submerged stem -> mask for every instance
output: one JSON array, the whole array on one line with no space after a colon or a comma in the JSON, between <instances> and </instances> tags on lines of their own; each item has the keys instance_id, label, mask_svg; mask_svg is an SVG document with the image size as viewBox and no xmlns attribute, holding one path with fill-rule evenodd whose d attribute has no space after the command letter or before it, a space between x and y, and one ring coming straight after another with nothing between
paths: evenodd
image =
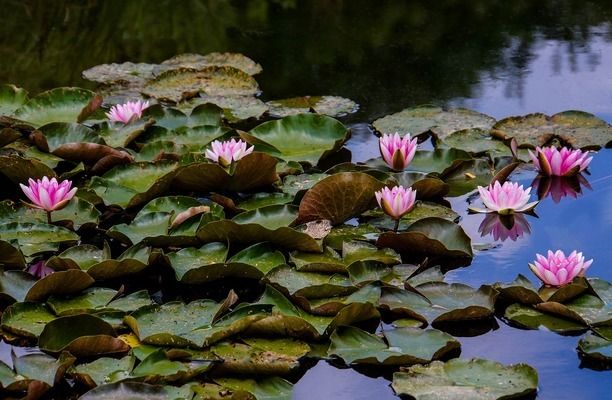
<instances>
[{"instance_id":1,"label":"submerged stem","mask_svg":"<svg viewBox=\"0 0 612 400\"><path fill-rule=\"evenodd\" d=\"M52 224L51 213L51 211L47 211L46 214L47 212L47 220L48 224Z\"/></svg>"},{"instance_id":2,"label":"submerged stem","mask_svg":"<svg viewBox=\"0 0 612 400\"><path fill-rule=\"evenodd\" d=\"M397 219L396 221L395 219L394 232L398 233L397 232L399 228L400 220L400 219Z\"/></svg>"}]
</instances>

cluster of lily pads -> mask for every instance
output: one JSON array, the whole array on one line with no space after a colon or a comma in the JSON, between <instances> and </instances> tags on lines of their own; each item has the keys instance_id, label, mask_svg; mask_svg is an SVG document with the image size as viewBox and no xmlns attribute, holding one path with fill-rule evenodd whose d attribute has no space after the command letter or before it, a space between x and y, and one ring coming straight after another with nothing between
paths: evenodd
<instances>
[{"instance_id":1,"label":"cluster of lily pads","mask_svg":"<svg viewBox=\"0 0 612 400\"><path fill-rule=\"evenodd\" d=\"M538 382L535 369L523 364L507 366L483 359L461 360L458 335L487 333L495 324L495 315L519 327L534 329L544 326L559 333L592 331L578 344L581 356L609 367L612 344L612 284L582 275L590 263L580 254L553 253L537 259L531 269L547 284L538 289L521 274L515 282L477 287L444 282L444 273L452 268L469 265L473 256L472 243L446 199L479 191L489 212L480 228L498 239L517 238L529 227L521 212L533 210L528 192L507 181L516 169L532 168L527 148L539 148L532 154L541 173L535 182L540 198L583 177L589 152L611 144L612 127L590 114L572 111L549 116L536 114L499 120L465 109L446 110L431 106L413 108L373 121L380 138L381 158L354 164L345 146L352 131L336 118L356 110L355 102L337 97L306 97L265 103L258 99L259 87L253 77L262 67L240 54L180 55L157 65L125 63L96 66L83 75L101 84L96 92L75 88L58 88L32 97L12 84L0 87L0 278L1 334L6 343L36 347L41 351L14 358L11 366L0 362L0 390L3 396L37 398L48 392L82 394L82 399L134 398L159 399L290 399L293 384L317 360L392 372L395 393L421 399L442 392L446 398L505 398L535 394Z\"/></svg>"}]
</instances>

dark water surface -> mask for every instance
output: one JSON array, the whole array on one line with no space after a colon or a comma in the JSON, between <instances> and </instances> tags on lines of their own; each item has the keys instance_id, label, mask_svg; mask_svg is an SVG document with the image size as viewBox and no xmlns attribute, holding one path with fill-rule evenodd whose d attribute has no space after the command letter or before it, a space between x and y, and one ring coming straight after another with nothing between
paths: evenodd
<instances>
[{"instance_id":1,"label":"dark water surface","mask_svg":"<svg viewBox=\"0 0 612 400\"><path fill-rule=\"evenodd\" d=\"M265 69L258 78L265 100L293 96L327 94L349 97L361 104L360 111L347 120L356 128L349 145L355 162L378 156L377 144L366 124L381 116L423 103L467 107L498 117L535 112L553 113L569 109L587 110L612 123L612 1L504 1L482 0L452 1L296 1L290 0L237 2L207 1L36 1L0 0L3 15L0 27L0 82L12 82L33 92L69 85L92 87L80 78L81 71L96 64L127 61L158 62L181 52L239 51L258 61ZM511 280L519 273L530 275L526 264L546 249L580 250L595 260L588 273L612 281L612 151L596 153L588 178L591 189L585 187L576 199L567 196L556 203L548 196L537 208L539 219L528 217L531 233L488 250L477 252L472 266L450 272L446 279L475 285ZM541 399L604 399L612 397L612 371L600 372L581 367L575 348L580 337L568 337L545 331L522 331L498 321L499 329L474 338L460 338L463 357L481 357L508 363L527 362L539 370ZM387 379L368 377L350 369L339 369L322 362L308 371L295 387L295 399L395 399ZM476 244L493 241L477 232L483 215L466 216L466 197L451 200L455 210L463 215L462 224ZM525 170L513 179L529 186L535 174ZM0 357L7 358L6 345L1 345Z\"/></svg>"}]
</instances>

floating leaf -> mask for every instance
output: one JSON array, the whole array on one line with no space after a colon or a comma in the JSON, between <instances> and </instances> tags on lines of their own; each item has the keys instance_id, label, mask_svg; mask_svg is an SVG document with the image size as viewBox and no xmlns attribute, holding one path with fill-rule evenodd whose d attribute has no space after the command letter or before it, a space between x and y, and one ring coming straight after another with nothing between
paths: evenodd
<instances>
[{"instance_id":1,"label":"floating leaf","mask_svg":"<svg viewBox=\"0 0 612 400\"><path fill-rule=\"evenodd\" d=\"M500 363L481 359L454 359L445 363L436 361L426 366L413 366L404 371L394 373L392 386L396 394L403 396L411 396L418 400L429 399L434 392L437 398L448 399L458 399L491 400L517 398L535 394L537 390L538 381L537 372L531 367L525 364L520 364L505 366Z\"/></svg>"},{"instance_id":2,"label":"floating leaf","mask_svg":"<svg viewBox=\"0 0 612 400\"><path fill-rule=\"evenodd\" d=\"M181 68L200 68L208 66L230 66L241 70L250 75L256 75L262 71L262 67L257 63L245 55L238 53L223 53L215 52L204 55L190 53L177 55L162 62L162 66L172 69Z\"/></svg>"},{"instance_id":3,"label":"floating leaf","mask_svg":"<svg viewBox=\"0 0 612 400\"><path fill-rule=\"evenodd\" d=\"M44 351L53 354L57 354L63 351L68 351L77 357L97 356L102 355L126 353L130 348L121 340L116 338L116 334L112 326L101 319L92 315L86 314L76 314L78 315L60 317L46 324L39 338L39 347Z\"/></svg>"},{"instance_id":4,"label":"floating leaf","mask_svg":"<svg viewBox=\"0 0 612 400\"><path fill-rule=\"evenodd\" d=\"M319 114L327 115L333 117L341 117L355 112L359 109L359 105L353 101L349 99L337 96L305 96L299 97L269 101L266 103L270 109L269 114L275 117L281 118L286 116L311 112L311 110Z\"/></svg>"},{"instance_id":5,"label":"floating leaf","mask_svg":"<svg viewBox=\"0 0 612 400\"><path fill-rule=\"evenodd\" d=\"M13 334L20 336L34 339L38 337L43 330L45 324L56 318L56 317L45 304L29 302L24 303L20 302L10 306L2 313L2 329Z\"/></svg>"},{"instance_id":6,"label":"floating leaf","mask_svg":"<svg viewBox=\"0 0 612 400\"><path fill-rule=\"evenodd\" d=\"M277 120L266 122L251 130L248 134L241 132L241 137L248 142L255 145L256 150L263 151L287 161L295 161L306 162L315 165L324 157L338 150L350 136L350 131L341 123L333 118L316 114L300 114L290 116Z\"/></svg>"},{"instance_id":7,"label":"floating leaf","mask_svg":"<svg viewBox=\"0 0 612 400\"><path fill-rule=\"evenodd\" d=\"M612 366L612 341L606 339L592 334L588 334L578 342L578 350L581 357L590 361L602 364L608 367Z\"/></svg>"},{"instance_id":8,"label":"floating leaf","mask_svg":"<svg viewBox=\"0 0 612 400\"><path fill-rule=\"evenodd\" d=\"M72 368L71 374L80 382L89 387L95 387L103 384L114 383L127 377L134 367L135 359L131 354L118 360L114 358L102 357L89 363L80 364Z\"/></svg>"},{"instance_id":9,"label":"floating leaf","mask_svg":"<svg viewBox=\"0 0 612 400\"><path fill-rule=\"evenodd\" d=\"M28 179L40 179L46 176L51 178L56 176L55 172L43 162L33 159L24 158L19 156L0 156L0 176L4 175L12 182L16 185L20 183L24 183L27 184Z\"/></svg>"},{"instance_id":10,"label":"floating leaf","mask_svg":"<svg viewBox=\"0 0 612 400\"><path fill-rule=\"evenodd\" d=\"M181 68L164 72L147 83L141 91L146 95L161 100L173 102L178 102L195 96L199 93L210 95L255 95L259 90L257 82L248 74L236 68L229 66L210 66L199 69Z\"/></svg>"},{"instance_id":11,"label":"floating leaf","mask_svg":"<svg viewBox=\"0 0 612 400\"><path fill-rule=\"evenodd\" d=\"M506 308L504 315L505 318L514 324L527 329L539 329L543 327L552 331L562 333L566 333L581 332L585 330L585 325L568 319L542 312L521 304L515 303Z\"/></svg>"},{"instance_id":12,"label":"floating leaf","mask_svg":"<svg viewBox=\"0 0 612 400\"><path fill-rule=\"evenodd\" d=\"M14 222L0 224L0 239L7 241L14 241L18 244L21 251L25 256L30 256L37 253L48 251L55 251L63 243L75 242L80 238L77 234L67 229L58 226L40 223L30 223L26 222L22 223Z\"/></svg>"},{"instance_id":13,"label":"floating leaf","mask_svg":"<svg viewBox=\"0 0 612 400\"><path fill-rule=\"evenodd\" d=\"M95 94L91 91L79 88L74 88L67 87L53 89L39 94L29 100L15 112L15 117L31 124L35 127L41 126L53 122L77 122L77 119L81 113L82 109L86 107Z\"/></svg>"},{"instance_id":14,"label":"floating leaf","mask_svg":"<svg viewBox=\"0 0 612 400\"><path fill-rule=\"evenodd\" d=\"M608 147L612 141L612 127L607 123L591 114L580 111L567 111L548 116L538 113L515 117L509 117L499 121L492 127L491 134L495 137L503 139L515 138L520 146L531 147L548 145L555 136L575 148L589 149L596 150L602 147Z\"/></svg>"},{"instance_id":15,"label":"floating leaf","mask_svg":"<svg viewBox=\"0 0 612 400\"><path fill-rule=\"evenodd\" d=\"M443 358L452 352L457 352L460 348L460 344L452 336L434 329L423 330L418 328L400 328L383 331L384 339L354 327L340 327L331 336L331 342L327 355L335 355L340 357L348 364L401 365L424 364Z\"/></svg>"},{"instance_id":16,"label":"floating leaf","mask_svg":"<svg viewBox=\"0 0 612 400\"><path fill-rule=\"evenodd\" d=\"M8 84L4 84L0 86L0 116L7 116L11 115L18 109L26 102L28 98L28 94L26 90L13 85Z\"/></svg>"},{"instance_id":17,"label":"floating leaf","mask_svg":"<svg viewBox=\"0 0 612 400\"><path fill-rule=\"evenodd\" d=\"M320 181L307 191L300 203L298 223L302 223L322 219L330 220L334 224L339 224L362 213L375 205L375 199L374 192L381 189L384 184L369 175L359 172L347 172L332 175Z\"/></svg>"},{"instance_id":18,"label":"floating leaf","mask_svg":"<svg viewBox=\"0 0 612 400\"><path fill-rule=\"evenodd\" d=\"M489 130L495 122L495 118L470 110L461 108L453 109L446 111L439 107L431 106L421 106L419 107L406 109L398 113L386 116L373 122L374 127L379 131L383 133L390 134L397 132L403 135L409 133L416 135L426 132L432 132L440 139L444 140L450 134L457 131L470 128L479 128L485 130Z\"/></svg>"}]
</instances>

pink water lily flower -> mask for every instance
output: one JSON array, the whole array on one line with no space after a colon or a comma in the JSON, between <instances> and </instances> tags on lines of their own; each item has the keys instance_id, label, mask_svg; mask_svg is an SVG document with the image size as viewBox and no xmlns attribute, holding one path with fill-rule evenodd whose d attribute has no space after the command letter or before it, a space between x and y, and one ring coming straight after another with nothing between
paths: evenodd
<instances>
[{"instance_id":1,"label":"pink water lily flower","mask_svg":"<svg viewBox=\"0 0 612 400\"><path fill-rule=\"evenodd\" d=\"M524 189L516 183L506 182L502 185L497 181L486 188L478 185L478 190L480 194L480 198L486 208L484 209L473 207L469 207L470 211L488 213L495 212L504 215L515 213L526 212L531 210L537 205L538 201L529 203L531 187Z\"/></svg>"},{"instance_id":2,"label":"pink water lily flower","mask_svg":"<svg viewBox=\"0 0 612 400\"><path fill-rule=\"evenodd\" d=\"M121 122L127 124L131 121L141 118L142 114L145 109L149 107L149 102L137 100L133 102L128 101L127 103L123 104L119 104L112 107L108 113L105 113L111 122Z\"/></svg>"},{"instance_id":3,"label":"pink water lily flower","mask_svg":"<svg viewBox=\"0 0 612 400\"><path fill-rule=\"evenodd\" d=\"M247 143L241 140L230 139L232 140L222 142L217 140L216 140L211 143L211 149L206 150L205 153L206 157L213 161L218 163L224 167L229 166L232 162L236 161L253 152L255 146L247 147Z\"/></svg>"},{"instance_id":4,"label":"pink water lily flower","mask_svg":"<svg viewBox=\"0 0 612 400\"><path fill-rule=\"evenodd\" d=\"M55 211L64 208L77 192L77 188L71 188L73 183L69 180L65 180L60 183L54 178L50 179L46 176L38 180L29 179L29 186L20 184L21 189L32 202L31 207L43 209L48 212Z\"/></svg>"},{"instance_id":5,"label":"pink water lily flower","mask_svg":"<svg viewBox=\"0 0 612 400\"><path fill-rule=\"evenodd\" d=\"M536 253L536 259L533 263L529 263L529 267L534 274L546 285L559 287L571 282L577 276L581 274L592 264L593 260L585 261L583 255L574 250L570 255L566 257L563 251L559 250L553 253L550 249L545 257Z\"/></svg>"},{"instance_id":6,"label":"pink water lily flower","mask_svg":"<svg viewBox=\"0 0 612 400\"><path fill-rule=\"evenodd\" d=\"M529 154L536 168L542 175L553 176L568 176L577 174L586 169L592 160L588 151L584 152L580 150L574 150L564 147L560 150L555 147L551 146L549 147L536 147L535 154L529 150Z\"/></svg>"},{"instance_id":7,"label":"pink water lily flower","mask_svg":"<svg viewBox=\"0 0 612 400\"><path fill-rule=\"evenodd\" d=\"M383 134L379 141L379 146L382 157L389 167L397 171L401 171L405 169L414 157L417 149L417 138L412 139L409 133L402 138L398 133L394 134Z\"/></svg>"},{"instance_id":8,"label":"pink water lily flower","mask_svg":"<svg viewBox=\"0 0 612 400\"><path fill-rule=\"evenodd\" d=\"M516 214L505 216L500 215L496 213L492 213L486 215L478 229L482 237L489 235L492 235L495 241L505 241L509 239L513 241L523 237L526 233L528 236L531 232L529 223L523 214ZM503 219L508 219L507 221Z\"/></svg>"},{"instance_id":9,"label":"pink water lily flower","mask_svg":"<svg viewBox=\"0 0 612 400\"><path fill-rule=\"evenodd\" d=\"M38 278L39 279L41 279L49 275L54 272L56 272L51 268L46 266L46 265L45 261L40 261L38 262L30 265L26 270L28 273Z\"/></svg>"},{"instance_id":10,"label":"pink water lily flower","mask_svg":"<svg viewBox=\"0 0 612 400\"><path fill-rule=\"evenodd\" d=\"M396 186L390 189L387 187L383 188L379 191L375 192L376 199L379 205L385 213L397 221L412 210L415 204L416 196L416 191L411 188L405 188L401 186Z\"/></svg>"}]
</instances>

